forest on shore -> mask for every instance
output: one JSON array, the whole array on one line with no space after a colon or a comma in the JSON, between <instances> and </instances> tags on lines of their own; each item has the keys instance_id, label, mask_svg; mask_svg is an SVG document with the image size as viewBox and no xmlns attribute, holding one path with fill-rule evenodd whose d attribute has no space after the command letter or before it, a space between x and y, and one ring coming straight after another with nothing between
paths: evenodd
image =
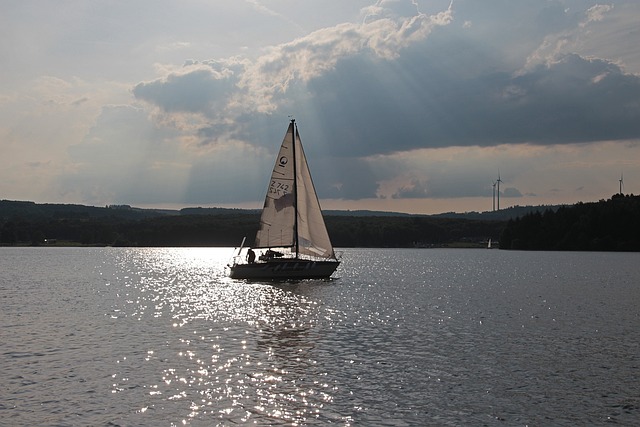
<instances>
[{"instance_id":1,"label":"forest on shore","mask_svg":"<svg viewBox=\"0 0 640 427\"><path fill-rule=\"evenodd\" d=\"M177 211L139 209L121 205L101 207L39 203L1 200L0 205L0 245L83 245L106 246L239 246L244 236L250 246L258 229L260 212L255 210L212 208L188 208ZM337 247L390 247L485 246L489 238L496 242L506 224L506 220L435 217L416 215L361 212L357 213L342 212L325 215L325 221L333 244Z\"/></svg>"},{"instance_id":2,"label":"forest on shore","mask_svg":"<svg viewBox=\"0 0 640 427\"><path fill-rule=\"evenodd\" d=\"M500 237L500 249L595 251L640 251L640 196L618 194L607 200L591 203L581 203L542 212L533 212L507 222L506 226Z\"/></svg>"},{"instance_id":3,"label":"forest on shore","mask_svg":"<svg viewBox=\"0 0 640 427\"><path fill-rule=\"evenodd\" d=\"M330 212L325 214L325 221L333 244L337 247L486 247L489 239L501 249L546 250L640 251L640 196L626 195L614 195L611 199L573 205L524 209L520 207L512 208L510 220L508 210L497 212L442 215L416 215L367 212ZM213 208L187 208L177 211L132 208L127 205L114 205L103 207L62 204L37 204L32 202L0 200L0 246L27 245L146 246L219 246L228 247L239 246L244 236L250 246L258 229L260 212L256 210Z\"/></svg>"}]
</instances>

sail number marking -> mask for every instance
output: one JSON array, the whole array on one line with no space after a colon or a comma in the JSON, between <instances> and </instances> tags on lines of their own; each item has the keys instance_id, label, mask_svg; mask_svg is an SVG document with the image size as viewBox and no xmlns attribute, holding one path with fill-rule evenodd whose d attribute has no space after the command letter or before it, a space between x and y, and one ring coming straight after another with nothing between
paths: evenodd
<instances>
[{"instance_id":1,"label":"sail number marking","mask_svg":"<svg viewBox=\"0 0 640 427\"><path fill-rule=\"evenodd\" d=\"M290 186L291 185L273 180L272 179L269 189L269 194L285 195L289 193L290 191Z\"/></svg>"}]
</instances>

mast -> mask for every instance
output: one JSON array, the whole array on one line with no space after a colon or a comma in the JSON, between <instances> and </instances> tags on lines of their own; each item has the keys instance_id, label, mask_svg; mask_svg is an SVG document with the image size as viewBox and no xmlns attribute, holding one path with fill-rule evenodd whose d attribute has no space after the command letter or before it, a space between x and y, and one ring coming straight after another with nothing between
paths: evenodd
<instances>
[{"instance_id":1,"label":"mast","mask_svg":"<svg viewBox=\"0 0 640 427\"><path fill-rule=\"evenodd\" d=\"M297 129L296 131L295 119L291 119L292 135L292 144L293 166L293 197L294 219L294 227L293 229L294 237L295 257L298 258L299 248L298 225L298 196L297 173L296 139Z\"/></svg>"}]
</instances>

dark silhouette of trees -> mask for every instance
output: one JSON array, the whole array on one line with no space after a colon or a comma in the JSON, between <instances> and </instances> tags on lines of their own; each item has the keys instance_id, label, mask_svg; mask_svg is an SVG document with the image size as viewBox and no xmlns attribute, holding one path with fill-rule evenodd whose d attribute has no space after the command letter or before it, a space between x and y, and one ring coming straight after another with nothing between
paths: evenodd
<instances>
[{"instance_id":1,"label":"dark silhouette of trees","mask_svg":"<svg viewBox=\"0 0 640 427\"><path fill-rule=\"evenodd\" d=\"M640 196L615 195L610 200L551 208L544 211L533 211L509 221L433 216L405 215L380 215L352 216L345 214L325 215L325 221L335 247L387 247L444 246L459 242L477 246L491 238L494 243L499 240L501 249L550 250L640 251ZM243 237L247 238L246 244L251 246L259 225L259 212L254 210L192 208L181 211L162 211L138 209L123 205L102 208L77 205L52 205L0 200L0 245L73 244L127 246L238 246Z\"/></svg>"},{"instance_id":2,"label":"dark silhouette of trees","mask_svg":"<svg viewBox=\"0 0 640 427\"><path fill-rule=\"evenodd\" d=\"M258 211L219 208L213 209L191 208L173 212L142 210L120 205L101 208L72 205L40 205L29 202L0 201L0 245L29 244L44 244L46 240L50 242L91 245L136 246L238 246L243 237L247 237L246 245L251 245L258 229L260 215ZM460 218L439 218L411 215L393 216L389 215L375 216L326 215L325 221L334 246L341 247L393 247L438 246L461 240L480 242L491 238L496 241L505 225L505 221L485 220L471 220Z\"/></svg>"},{"instance_id":3,"label":"dark silhouette of trees","mask_svg":"<svg viewBox=\"0 0 640 427\"><path fill-rule=\"evenodd\" d=\"M554 211L548 210L543 213L535 212L508 222L500 238L500 249L599 251L640 251L640 197L631 195L615 195L610 199L592 203L581 203L571 206L562 207Z\"/></svg>"}]
</instances>

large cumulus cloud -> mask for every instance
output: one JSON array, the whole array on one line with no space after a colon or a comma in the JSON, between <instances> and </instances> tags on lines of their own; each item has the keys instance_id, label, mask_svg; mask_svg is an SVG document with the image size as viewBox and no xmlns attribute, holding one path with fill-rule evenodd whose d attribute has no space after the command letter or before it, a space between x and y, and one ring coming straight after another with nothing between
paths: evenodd
<instances>
[{"instance_id":1,"label":"large cumulus cloud","mask_svg":"<svg viewBox=\"0 0 640 427\"><path fill-rule=\"evenodd\" d=\"M287 43L271 47L257 58L232 58L188 62L180 69L134 87L134 96L156 107L164 124L173 124L203 144L231 142L266 146L281 136L268 125L268 136L255 131L268 117L283 118L293 113L302 124L307 150L322 165L352 164L349 174L316 172L320 195L344 198L380 197L380 182L395 178L372 167L372 158L416 150L508 144L549 145L640 138L640 79L610 60L573 53L592 24L600 22L613 8L601 5L580 9L555 0L541 5L519 0L491 8L463 0L431 15L421 12L414 1L382 1L362 10L362 20L321 29ZM469 186L469 182L461 182L458 189L417 174L398 184L391 197L443 197L447 194L476 195L489 191L486 185ZM521 194L513 188L512 195Z\"/></svg>"},{"instance_id":2,"label":"large cumulus cloud","mask_svg":"<svg viewBox=\"0 0 640 427\"><path fill-rule=\"evenodd\" d=\"M505 68L505 64L496 64L494 53L464 34L428 37L432 32L451 23L454 16L452 7L432 16L421 13L414 7L412 16L408 16L407 2L379 2L375 7L367 8L363 23L347 23L316 31L306 36L272 48L254 61L233 59L187 63L182 69L157 80L138 84L133 92L137 98L152 103L167 113L199 114L209 120L201 134L211 135L216 132L216 126L241 116L271 114L312 111L317 116L308 125L313 134L323 134L335 153L347 156L381 154L408 149L457 145L489 145L505 143L567 143L631 138L640 135L639 77L624 73L619 66L605 60L555 52L551 58L539 52L528 57L526 68ZM584 12L582 21L560 8L556 1L537 12L550 29L558 29L560 34L568 34L567 28L579 28L599 19L609 9L593 7ZM551 45L550 37L537 36Z\"/></svg>"},{"instance_id":3,"label":"large cumulus cloud","mask_svg":"<svg viewBox=\"0 0 640 427\"><path fill-rule=\"evenodd\" d=\"M254 60L231 58L219 60L189 61L182 68L153 81L139 83L133 90L134 96L155 106L166 113L201 115L210 119L211 123L223 122L247 114L271 114L297 103L312 102L304 99L295 99L302 94L295 90L334 71L341 62L358 55L386 60L396 59L401 51L417 41L424 39L436 27L449 24L453 12L449 9L432 16L416 12L413 16L398 18L382 13L385 9L380 5L373 10L369 10L364 23L346 23L315 31L308 35L271 48L261 56Z\"/></svg>"},{"instance_id":4,"label":"large cumulus cloud","mask_svg":"<svg viewBox=\"0 0 640 427\"><path fill-rule=\"evenodd\" d=\"M504 72L488 73L461 79L453 79L430 56L402 58L392 66L374 66L368 58L358 58L343 62L337 70L310 83L318 110L324 112L319 127L335 130L326 139L335 144L335 151L350 155L382 154L416 148L521 143L549 144L628 139L640 137L640 77L624 74L618 66L604 60L583 58L577 55L566 55L549 64L541 64L524 74L516 75ZM356 75L358 79L345 77Z\"/></svg>"}]
</instances>

